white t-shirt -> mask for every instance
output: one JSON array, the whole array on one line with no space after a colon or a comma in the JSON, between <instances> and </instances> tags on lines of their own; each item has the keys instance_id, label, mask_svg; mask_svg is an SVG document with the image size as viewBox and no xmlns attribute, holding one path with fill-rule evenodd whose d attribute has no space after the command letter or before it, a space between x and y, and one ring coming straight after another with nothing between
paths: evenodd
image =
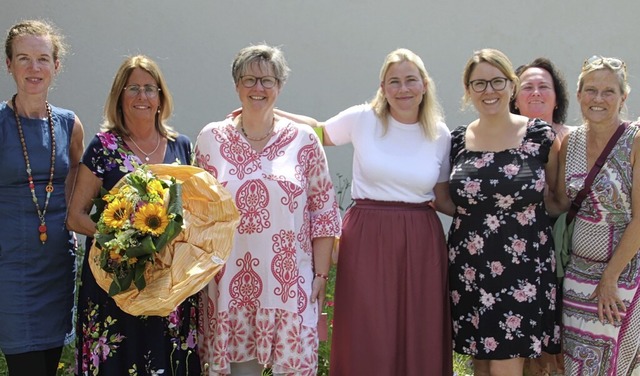
<instances>
[{"instance_id":1,"label":"white t-shirt","mask_svg":"<svg viewBox=\"0 0 640 376\"><path fill-rule=\"evenodd\" d=\"M387 133L383 135L383 126L368 103L351 107L326 121L326 131L331 141L336 145L352 143L354 148L353 165L353 178L350 195L355 199L370 199L382 201L394 201L418 203L435 199L433 188L436 183L448 181L449 171L450 131L443 122L437 123L437 138L431 141L424 135L418 123L412 124L403 124L390 117Z\"/></svg>"}]
</instances>

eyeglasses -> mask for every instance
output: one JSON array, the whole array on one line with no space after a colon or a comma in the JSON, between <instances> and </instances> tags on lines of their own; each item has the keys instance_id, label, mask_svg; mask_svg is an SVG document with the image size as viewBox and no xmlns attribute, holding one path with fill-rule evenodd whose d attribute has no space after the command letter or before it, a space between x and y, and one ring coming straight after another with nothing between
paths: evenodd
<instances>
[{"instance_id":1,"label":"eyeglasses","mask_svg":"<svg viewBox=\"0 0 640 376\"><path fill-rule=\"evenodd\" d=\"M134 97L138 96L142 91L149 100L158 96L158 92L162 90L156 86L152 85L146 85L142 86L135 84L137 85L133 85L125 86L123 89L126 95L130 97Z\"/></svg>"},{"instance_id":2,"label":"eyeglasses","mask_svg":"<svg viewBox=\"0 0 640 376\"><path fill-rule=\"evenodd\" d=\"M595 69L606 66L614 70L624 69L626 72L626 67L625 63L621 60L617 58L602 57L602 56L595 55L590 58L585 60L583 64L582 71L587 70L591 68Z\"/></svg>"},{"instance_id":3,"label":"eyeglasses","mask_svg":"<svg viewBox=\"0 0 640 376\"><path fill-rule=\"evenodd\" d=\"M479 93L484 92L487 88L488 84L496 91L500 91L505 89L506 85L509 80L503 77L496 77L490 80L480 79L469 81L468 85L472 88L473 91Z\"/></svg>"},{"instance_id":4,"label":"eyeglasses","mask_svg":"<svg viewBox=\"0 0 640 376\"><path fill-rule=\"evenodd\" d=\"M240 81L242 85L246 88L251 88L255 86L259 82L264 88L269 89L275 87L279 80L273 76L268 76L258 77L250 75L240 76Z\"/></svg>"}]
</instances>

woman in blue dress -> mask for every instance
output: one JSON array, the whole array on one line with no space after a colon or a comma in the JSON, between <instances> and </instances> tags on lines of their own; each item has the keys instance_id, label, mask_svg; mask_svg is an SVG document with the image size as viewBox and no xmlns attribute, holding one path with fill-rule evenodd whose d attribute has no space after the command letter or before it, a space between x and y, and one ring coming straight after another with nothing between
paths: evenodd
<instances>
[{"instance_id":1,"label":"woman in blue dress","mask_svg":"<svg viewBox=\"0 0 640 376\"><path fill-rule=\"evenodd\" d=\"M157 64L146 56L139 55L126 59L117 72L105 107L105 120L99 133L91 141L85 152L79 169L75 192L70 204L68 223L69 228L88 236L86 250L90 249L96 227L89 215L93 206L92 199L99 196L101 187L109 190L125 175L134 170L134 165L147 164L170 163L190 164L191 158L191 144L187 137L179 134L165 123L172 113L172 99L164 78ZM196 348L197 296L190 297L166 317L152 316L132 316L122 311L115 302L97 283L90 269L87 251L83 262L78 301L77 342L77 374L88 375L200 375L200 366Z\"/></svg>"},{"instance_id":2,"label":"woman in blue dress","mask_svg":"<svg viewBox=\"0 0 640 376\"><path fill-rule=\"evenodd\" d=\"M27 19L9 28L5 43L7 68L16 83L17 93L8 101L0 104L0 210L4 215L0 216L0 324L0 349L5 355L9 371L12 376L29 375L55 376L63 345L73 339L72 316L75 281L75 255L74 238L64 225L67 204L83 148L83 130L80 120L73 112L50 105L47 100L48 89L60 68L60 60L66 52L62 37L51 24Z\"/></svg>"}]
</instances>

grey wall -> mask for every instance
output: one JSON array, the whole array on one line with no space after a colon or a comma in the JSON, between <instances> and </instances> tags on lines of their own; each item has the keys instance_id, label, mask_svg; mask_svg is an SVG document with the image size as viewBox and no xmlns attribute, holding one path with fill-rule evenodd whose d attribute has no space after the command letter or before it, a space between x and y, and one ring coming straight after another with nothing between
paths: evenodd
<instances>
[{"instance_id":1,"label":"grey wall","mask_svg":"<svg viewBox=\"0 0 640 376\"><path fill-rule=\"evenodd\" d=\"M144 53L158 61L169 83L176 105L172 125L193 139L207 122L221 119L239 104L230 76L230 63L237 51L248 44L264 42L282 47L293 71L279 99L278 107L324 120L346 107L369 100L377 89L379 69L386 54L397 47L411 48L422 57L436 83L449 128L468 122L476 116L471 110L460 112L460 98L463 92L460 80L462 68L474 50L485 47L502 49L516 66L539 56L550 57L566 75L571 95L569 124L580 124L580 119L575 97L575 84L583 59L595 54L621 57L629 67L632 92L627 102L629 117L635 118L640 112L640 95L632 90L639 86L640 50L637 46L638 27L636 21L640 3L636 1L550 0L529 1L517 0L454 0L446 1L410 0L179 0L3 0L0 15L0 29L4 32L16 21L26 18L46 18L61 28L72 48L49 98L53 104L75 110L85 125L87 141L98 129L103 105L115 71L126 55ZM332 172L351 176L350 147L328 148ZM9 100L16 86L4 68L0 78L0 100Z\"/></svg>"}]
</instances>

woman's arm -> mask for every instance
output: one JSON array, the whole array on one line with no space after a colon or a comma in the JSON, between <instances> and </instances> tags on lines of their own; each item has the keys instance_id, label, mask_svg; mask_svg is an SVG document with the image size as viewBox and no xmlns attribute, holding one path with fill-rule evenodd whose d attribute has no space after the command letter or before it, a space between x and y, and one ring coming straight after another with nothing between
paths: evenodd
<instances>
[{"instance_id":1,"label":"woman's arm","mask_svg":"<svg viewBox=\"0 0 640 376\"><path fill-rule=\"evenodd\" d=\"M558 144L554 150L553 146L550 151L549 160L545 169L545 174L547 178L547 185L545 188L545 205L548 212L551 216L556 217L565 212L570 208L571 201L566 194L566 185L565 180L567 149L568 141L569 137L565 137L560 145L557 138L553 145ZM552 157L554 158L554 166L550 167L549 163ZM559 145L559 151L557 148Z\"/></svg>"},{"instance_id":2,"label":"woman's arm","mask_svg":"<svg viewBox=\"0 0 640 376\"><path fill-rule=\"evenodd\" d=\"M84 150L84 132L83 127L78 117L76 116L72 132L69 150L69 172L65 181L65 198L68 205L71 199L72 194L81 157Z\"/></svg>"},{"instance_id":3,"label":"woman's arm","mask_svg":"<svg viewBox=\"0 0 640 376\"><path fill-rule=\"evenodd\" d=\"M274 113L278 115L289 119L297 123L306 124L314 128L322 128L322 136L323 134L322 142L323 146L336 146L330 139L326 131L324 122L319 122L315 119L304 115L295 114L291 113L278 109L274 109Z\"/></svg>"},{"instance_id":4,"label":"woman's arm","mask_svg":"<svg viewBox=\"0 0 640 376\"><path fill-rule=\"evenodd\" d=\"M92 200L99 195L100 189L102 185L102 181L92 173L86 165L81 164L78 170L75 186L68 209L67 224L68 229L87 236L93 236L96 231L96 226L89 216L90 211L93 206Z\"/></svg>"},{"instance_id":5,"label":"woman's arm","mask_svg":"<svg viewBox=\"0 0 640 376\"><path fill-rule=\"evenodd\" d=\"M446 215L453 216L455 212L455 205L452 200L450 195L448 182L443 182L435 184L434 189L435 198L434 205L436 210Z\"/></svg>"},{"instance_id":6,"label":"woman's arm","mask_svg":"<svg viewBox=\"0 0 640 376\"><path fill-rule=\"evenodd\" d=\"M622 300L618 294L618 280L620 275L624 269L637 254L640 247L640 207L640 133L638 133L635 138L631 159L632 165L632 185L631 200L632 204L631 213L632 218L625 230L609 261L597 286L590 298L597 300L599 318L602 322L605 318L611 323L621 320L620 311L626 312L626 308Z\"/></svg>"},{"instance_id":7,"label":"woman's arm","mask_svg":"<svg viewBox=\"0 0 640 376\"><path fill-rule=\"evenodd\" d=\"M319 312L320 314L324 305L327 280L329 273L331 258L331 254L334 242L334 237L319 237L312 240L314 270L314 277L312 285L311 303L318 301Z\"/></svg>"}]
</instances>

